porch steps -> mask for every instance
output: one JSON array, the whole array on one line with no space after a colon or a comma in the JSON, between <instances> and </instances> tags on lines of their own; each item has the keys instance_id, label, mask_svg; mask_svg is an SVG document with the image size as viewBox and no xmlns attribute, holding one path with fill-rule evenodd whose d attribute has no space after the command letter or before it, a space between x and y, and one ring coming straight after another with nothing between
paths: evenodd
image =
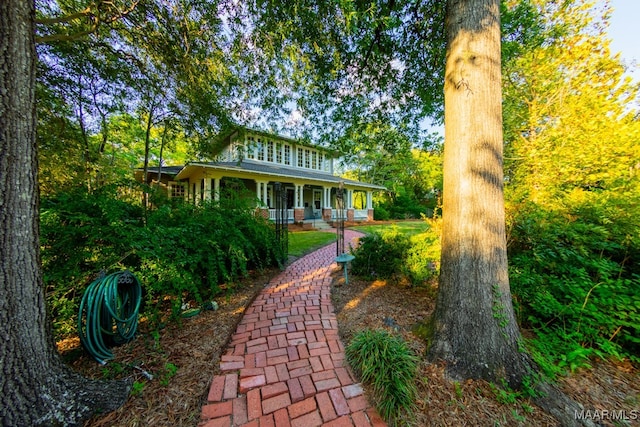
<instances>
[{"instance_id":1,"label":"porch steps","mask_svg":"<svg viewBox=\"0 0 640 427\"><path fill-rule=\"evenodd\" d=\"M322 231L329 231L334 229L332 226L325 221L321 219L311 219L307 220L304 220L303 223L306 224L310 224L315 230Z\"/></svg>"}]
</instances>

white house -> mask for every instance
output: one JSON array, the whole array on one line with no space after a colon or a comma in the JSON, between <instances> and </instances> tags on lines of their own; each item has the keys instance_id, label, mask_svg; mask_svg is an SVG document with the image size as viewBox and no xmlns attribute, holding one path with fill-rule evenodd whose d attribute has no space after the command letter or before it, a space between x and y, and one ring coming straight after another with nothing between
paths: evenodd
<instances>
[{"instance_id":1,"label":"white house","mask_svg":"<svg viewBox=\"0 0 640 427\"><path fill-rule=\"evenodd\" d=\"M286 194L286 205L289 221L301 221L306 219L321 218L328 221L336 217L336 195L338 187L343 184L346 219L352 221L365 221L373 219L372 193L385 187L343 178L334 174L334 165L338 158L337 153L328 149L281 136L245 128L236 128L218 137L214 151L216 162L191 162L183 166L162 167L160 181L167 186L167 193L173 197L183 197L196 203L207 200L219 200L221 188L225 187L225 179L232 178L241 180L249 191L255 191L258 208L271 218L275 218L275 183L280 183ZM158 168L149 168L147 182L157 182ZM137 176L141 180L143 171L137 170Z\"/></svg>"}]
</instances>

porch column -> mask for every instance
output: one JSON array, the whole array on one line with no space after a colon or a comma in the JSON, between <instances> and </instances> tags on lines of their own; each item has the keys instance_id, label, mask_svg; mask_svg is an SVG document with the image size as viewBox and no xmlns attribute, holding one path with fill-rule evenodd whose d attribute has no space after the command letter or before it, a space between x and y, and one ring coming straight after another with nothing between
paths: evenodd
<instances>
[{"instance_id":1,"label":"porch column","mask_svg":"<svg viewBox=\"0 0 640 427\"><path fill-rule=\"evenodd\" d=\"M303 196L303 185L295 184L294 197L294 221L299 222L304 220Z\"/></svg>"},{"instance_id":2,"label":"porch column","mask_svg":"<svg viewBox=\"0 0 640 427\"><path fill-rule=\"evenodd\" d=\"M301 185L295 184L295 207L299 208L303 207L303 185Z\"/></svg>"},{"instance_id":3,"label":"porch column","mask_svg":"<svg viewBox=\"0 0 640 427\"><path fill-rule=\"evenodd\" d=\"M332 216L331 199L331 187L323 186L323 199L322 206L323 204L322 215L322 219L325 221L330 221Z\"/></svg>"},{"instance_id":4,"label":"porch column","mask_svg":"<svg viewBox=\"0 0 640 427\"><path fill-rule=\"evenodd\" d=\"M267 204L267 182L263 181L256 181L256 196L259 201L259 206L266 206Z\"/></svg>"},{"instance_id":5,"label":"porch column","mask_svg":"<svg viewBox=\"0 0 640 427\"><path fill-rule=\"evenodd\" d=\"M259 181L255 181L256 183L256 197L258 201L258 206L260 206L262 199L262 193L261 195L262 189L262 183Z\"/></svg>"},{"instance_id":6,"label":"porch column","mask_svg":"<svg viewBox=\"0 0 640 427\"><path fill-rule=\"evenodd\" d=\"M372 202L372 191L367 191L366 196L366 205L367 209L373 209Z\"/></svg>"},{"instance_id":7,"label":"porch column","mask_svg":"<svg viewBox=\"0 0 640 427\"><path fill-rule=\"evenodd\" d=\"M211 201L211 180L207 178L204 178L204 200L207 201Z\"/></svg>"},{"instance_id":8,"label":"porch column","mask_svg":"<svg viewBox=\"0 0 640 427\"><path fill-rule=\"evenodd\" d=\"M199 180L195 182L194 200L195 204L199 204L200 203L201 193L201 180Z\"/></svg>"},{"instance_id":9,"label":"porch column","mask_svg":"<svg viewBox=\"0 0 640 427\"><path fill-rule=\"evenodd\" d=\"M266 194L265 195L265 205L269 208L273 207L272 206L270 206L269 202L270 200L272 204L274 200L274 195L273 186L268 185L268 183L265 183Z\"/></svg>"},{"instance_id":10,"label":"porch column","mask_svg":"<svg viewBox=\"0 0 640 427\"><path fill-rule=\"evenodd\" d=\"M220 199L220 178L213 178L213 200L215 201L219 201Z\"/></svg>"},{"instance_id":11,"label":"porch column","mask_svg":"<svg viewBox=\"0 0 640 427\"><path fill-rule=\"evenodd\" d=\"M347 199L346 208L349 209L353 208L353 196L354 190L350 189L347 189L346 194Z\"/></svg>"},{"instance_id":12,"label":"porch column","mask_svg":"<svg viewBox=\"0 0 640 427\"><path fill-rule=\"evenodd\" d=\"M323 193L323 206L326 208L330 209L331 207L331 187L323 187L324 192Z\"/></svg>"},{"instance_id":13,"label":"porch column","mask_svg":"<svg viewBox=\"0 0 640 427\"><path fill-rule=\"evenodd\" d=\"M264 207L268 207L268 182L266 181L262 183L263 187L262 194L262 203Z\"/></svg>"}]
</instances>

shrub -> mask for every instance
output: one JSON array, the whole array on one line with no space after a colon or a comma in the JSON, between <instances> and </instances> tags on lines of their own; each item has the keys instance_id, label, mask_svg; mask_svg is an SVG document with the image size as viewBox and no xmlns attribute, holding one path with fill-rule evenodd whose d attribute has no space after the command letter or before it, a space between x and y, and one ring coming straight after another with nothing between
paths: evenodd
<instances>
[{"instance_id":1,"label":"shrub","mask_svg":"<svg viewBox=\"0 0 640 427\"><path fill-rule=\"evenodd\" d=\"M379 205L375 207L374 212L374 220L385 221L390 219L390 214L386 208L382 205Z\"/></svg>"},{"instance_id":2,"label":"shrub","mask_svg":"<svg viewBox=\"0 0 640 427\"><path fill-rule=\"evenodd\" d=\"M54 331L58 333L69 333L75 330L75 318L84 289L101 270L117 264L119 259L126 255L130 249L130 240L136 229L142 227L142 211L139 207L118 199L116 186L108 186L89 194L86 190L78 189L49 198L43 198L41 204L40 236L43 277L49 309L54 320Z\"/></svg>"},{"instance_id":3,"label":"shrub","mask_svg":"<svg viewBox=\"0 0 640 427\"><path fill-rule=\"evenodd\" d=\"M120 198L116 187L107 187L91 193L80 190L43 200L41 214L42 256L45 285L57 336L73 332L79 301L87 284L102 270L130 269L144 285L148 310L154 310L157 301L162 301L166 296L172 302L175 314L179 312L182 300L189 297L200 301L213 297L220 292L219 284L233 282L247 274L249 270L275 266L283 259L282 250L275 240L275 231L268 221L256 215L251 202L239 197L229 197L218 205L208 204L197 206L187 203L160 206L146 213L146 226L143 221L144 213L140 206Z\"/></svg>"},{"instance_id":4,"label":"shrub","mask_svg":"<svg viewBox=\"0 0 640 427\"><path fill-rule=\"evenodd\" d=\"M373 387L374 397L377 403L376 407L382 416L389 422L395 425L398 417L403 413L410 414L413 409L417 391L415 382L418 359L400 337L383 330L364 330L354 336L345 351L348 362L363 382L369 384Z\"/></svg>"},{"instance_id":5,"label":"shrub","mask_svg":"<svg viewBox=\"0 0 640 427\"><path fill-rule=\"evenodd\" d=\"M439 274L440 246L439 225L438 220L426 219L430 226L428 230L410 237L400 232L395 226L380 233L374 232L361 238L359 247L353 250L354 259L352 263L352 270L354 274L370 278L375 277L385 279L394 278L407 278L411 284L416 285L424 284L436 278Z\"/></svg>"},{"instance_id":6,"label":"shrub","mask_svg":"<svg viewBox=\"0 0 640 427\"><path fill-rule=\"evenodd\" d=\"M410 238L398 231L397 227L393 227L389 230L381 233L375 232L360 239L360 245L352 251L355 258L352 262L352 270L354 274L367 277L390 278L403 272L403 268L406 256L410 247Z\"/></svg>"},{"instance_id":7,"label":"shrub","mask_svg":"<svg viewBox=\"0 0 640 427\"><path fill-rule=\"evenodd\" d=\"M412 236L410 240L411 245L406 255L405 264L405 272L413 285L420 285L436 279L439 275L439 266L441 249L440 244L440 239L439 224L438 220L426 219L431 227L425 232Z\"/></svg>"},{"instance_id":8,"label":"shrub","mask_svg":"<svg viewBox=\"0 0 640 427\"><path fill-rule=\"evenodd\" d=\"M629 259L638 255L634 240L622 238L616 222L593 214L585 215L585 210L566 209L545 210L538 206L523 206L513 218L509 248L511 285L517 313L522 326L535 329L537 337L532 343L539 354L545 354L550 361L560 367L573 370L587 365L590 357L627 357L639 363L640 343L640 277Z\"/></svg>"}]
</instances>

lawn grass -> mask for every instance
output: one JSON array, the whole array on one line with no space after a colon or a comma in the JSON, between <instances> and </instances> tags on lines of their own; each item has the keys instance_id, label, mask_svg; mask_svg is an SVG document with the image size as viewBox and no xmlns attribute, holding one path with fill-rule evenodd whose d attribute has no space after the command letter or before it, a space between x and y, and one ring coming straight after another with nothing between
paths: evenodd
<instances>
[{"instance_id":1,"label":"lawn grass","mask_svg":"<svg viewBox=\"0 0 640 427\"><path fill-rule=\"evenodd\" d=\"M429 225L423 220L403 220L382 224L362 225L351 227L349 229L360 231L366 234L369 234L373 232L381 232L392 228L393 227L397 227L398 231L409 236L410 236L422 233L429 229Z\"/></svg>"},{"instance_id":2,"label":"lawn grass","mask_svg":"<svg viewBox=\"0 0 640 427\"><path fill-rule=\"evenodd\" d=\"M288 236L289 242L289 248L288 252L290 256L294 256L298 257L331 243L336 241L336 236L335 232L307 231L300 232L290 232Z\"/></svg>"},{"instance_id":3,"label":"lawn grass","mask_svg":"<svg viewBox=\"0 0 640 427\"><path fill-rule=\"evenodd\" d=\"M314 231L301 231L299 232L290 232L288 237L289 239L289 255L299 257L321 247L336 241L336 236L335 232ZM429 225L423 220L403 220L384 224L364 225L355 226L349 228L368 234L376 231L380 232L395 227L402 233L411 236L425 232L429 229Z\"/></svg>"}]
</instances>

